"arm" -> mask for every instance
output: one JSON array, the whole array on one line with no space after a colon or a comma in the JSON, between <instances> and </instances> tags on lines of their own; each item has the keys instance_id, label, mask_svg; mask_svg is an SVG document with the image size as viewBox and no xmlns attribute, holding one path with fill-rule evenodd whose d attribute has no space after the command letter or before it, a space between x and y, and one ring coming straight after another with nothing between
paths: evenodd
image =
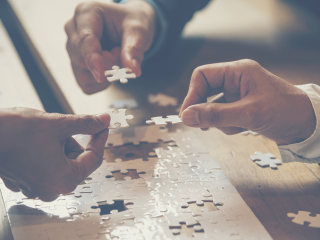
<instances>
[{"instance_id":1,"label":"arm","mask_svg":"<svg viewBox=\"0 0 320 240\"><path fill-rule=\"evenodd\" d=\"M235 134L243 131L249 129L259 133L275 141L278 145L282 154L284 162L291 161L305 161L307 160L296 156L300 155L308 159L309 162L320 162L318 123L320 91L320 87L315 85L304 85L296 87L269 72L257 63L251 60L241 60L239 61L206 65L199 67L193 72L188 93L183 103L180 114L184 123L188 126L201 128L216 127L228 134ZM208 103L206 98L220 93L224 93L223 97L218 102Z\"/></svg>"},{"instance_id":2,"label":"arm","mask_svg":"<svg viewBox=\"0 0 320 240\"><path fill-rule=\"evenodd\" d=\"M194 12L205 6L208 0L166 0L128 0L122 2L122 4L94 2L87 2L79 4L76 9L74 15L65 25L65 30L68 36L67 48L74 74L78 83L84 92L88 94L92 94L100 91L108 87L111 84L105 80L104 71L111 68L115 65L131 68L137 76L141 76L141 66L146 54L146 58L158 55L166 56L170 50L168 46L173 44L178 37L185 23L190 20Z\"/></svg>"}]
</instances>

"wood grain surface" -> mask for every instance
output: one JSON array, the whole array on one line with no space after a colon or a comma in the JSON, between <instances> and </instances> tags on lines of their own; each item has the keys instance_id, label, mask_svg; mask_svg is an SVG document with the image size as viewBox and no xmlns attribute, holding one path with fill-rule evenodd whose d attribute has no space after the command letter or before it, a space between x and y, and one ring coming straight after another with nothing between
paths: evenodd
<instances>
[{"instance_id":1,"label":"wood grain surface","mask_svg":"<svg viewBox=\"0 0 320 240\"><path fill-rule=\"evenodd\" d=\"M4 27L0 21L0 92L0 108L21 107L26 107L44 110L39 98L31 82L7 33ZM12 236L7 216L2 197L1 192L0 193L0 239L11 240Z\"/></svg>"},{"instance_id":2,"label":"wood grain surface","mask_svg":"<svg viewBox=\"0 0 320 240\"><path fill-rule=\"evenodd\" d=\"M200 65L249 58L258 61L261 65L277 75L294 84L301 84L311 82L320 84L320 49L319 45L320 37L319 19L301 7L289 5L283 1L269 0L256 1L252 0L226 1L218 0L212 3L202 12L197 13L195 17L186 27L183 38L166 61L159 62L155 68L144 69L143 76L138 79L130 80L127 85L114 84L106 90L90 96L84 94L75 81L65 48L66 37L62 26L73 14L74 8L80 0L63 1L37 0L10 0L30 45L42 66L51 76L47 78L57 89L57 95L64 104L66 109L77 114L87 114L104 112L115 99L135 98L139 104L139 108L127 111L136 117L131 121L132 125L143 125L145 121L155 116L177 114L174 107L164 108L148 104L146 96L150 93L162 92L178 98L181 103L186 94L193 69ZM245 136L241 135L227 136L215 129L204 132L194 128L195 133L214 159L220 164L221 168L257 217L274 239L319 239L320 229L294 224L287 216L287 212L308 211L320 214L320 168L317 164L285 163L276 170L259 167L249 159L249 155L256 151L270 152L280 157L276 144L262 136ZM117 151L122 154L132 150L129 145ZM193 230L182 228L190 236ZM215 208L212 204L209 208Z\"/></svg>"}]
</instances>

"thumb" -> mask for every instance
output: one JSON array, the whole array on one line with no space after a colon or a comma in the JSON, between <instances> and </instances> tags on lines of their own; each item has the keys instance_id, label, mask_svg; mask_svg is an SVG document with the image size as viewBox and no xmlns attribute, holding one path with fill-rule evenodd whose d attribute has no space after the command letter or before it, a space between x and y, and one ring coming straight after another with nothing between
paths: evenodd
<instances>
[{"instance_id":1,"label":"thumb","mask_svg":"<svg viewBox=\"0 0 320 240\"><path fill-rule=\"evenodd\" d=\"M141 75L141 64L143 59L144 53L149 47L150 44L148 44L146 38L146 34L142 29L138 28L131 27L127 27L124 31L123 36L121 54L121 60L123 67L127 67L131 68L134 73L135 73L137 77Z\"/></svg>"},{"instance_id":2,"label":"thumb","mask_svg":"<svg viewBox=\"0 0 320 240\"><path fill-rule=\"evenodd\" d=\"M246 105L243 100L231 103L206 103L193 105L185 109L182 113L182 120L185 125L192 127L202 128L215 127L242 127L246 128L250 122L250 118L246 111Z\"/></svg>"},{"instance_id":3,"label":"thumb","mask_svg":"<svg viewBox=\"0 0 320 240\"><path fill-rule=\"evenodd\" d=\"M108 128L110 121L110 117L108 113L102 113L104 114L92 115L66 115L66 117L63 124L62 133L64 137L69 137L76 134L84 134L93 135L107 128Z\"/></svg>"},{"instance_id":4,"label":"thumb","mask_svg":"<svg viewBox=\"0 0 320 240\"><path fill-rule=\"evenodd\" d=\"M81 182L87 177L96 169L100 166L103 160L104 148L106 142L108 137L108 131L107 129L105 130L97 133L91 136L91 137L86 147L85 151L78 156L74 162L73 160L74 164L75 164L79 166L78 168L81 172L74 171L73 173L79 176L75 176L75 178L80 180L78 181Z\"/></svg>"}]
</instances>

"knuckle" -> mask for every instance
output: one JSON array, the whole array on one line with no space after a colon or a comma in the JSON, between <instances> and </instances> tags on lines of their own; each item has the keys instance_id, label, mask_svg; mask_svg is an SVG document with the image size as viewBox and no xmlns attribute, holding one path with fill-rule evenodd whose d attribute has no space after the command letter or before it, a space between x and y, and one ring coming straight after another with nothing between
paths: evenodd
<instances>
[{"instance_id":1,"label":"knuckle","mask_svg":"<svg viewBox=\"0 0 320 240\"><path fill-rule=\"evenodd\" d=\"M70 32L69 30L71 27L71 21L73 20L70 20L66 22L64 26L64 29L67 35L69 36Z\"/></svg>"},{"instance_id":2,"label":"knuckle","mask_svg":"<svg viewBox=\"0 0 320 240\"><path fill-rule=\"evenodd\" d=\"M194 78L197 79L197 77L202 75L202 72L203 66L198 66L200 67L195 68L192 74L192 76L196 77Z\"/></svg>"},{"instance_id":3,"label":"knuckle","mask_svg":"<svg viewBox=\"0 0 320 240\"><path fill-rule=\"evenodd\" d=\"M245 69L251 70L256 69L262 66L257 62L253 60L249 59L241 59L243 60L239 60L238 63L237 67L241 68L245 67Z\"/></svg>"}]
</instances>

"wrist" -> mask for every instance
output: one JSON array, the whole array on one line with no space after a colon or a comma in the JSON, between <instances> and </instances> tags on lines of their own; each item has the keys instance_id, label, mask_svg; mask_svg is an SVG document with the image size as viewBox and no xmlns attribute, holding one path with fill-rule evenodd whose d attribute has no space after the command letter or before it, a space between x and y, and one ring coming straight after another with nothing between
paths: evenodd
<instances>
[{"instance_id":1,"label":"wrist","mask_svg":"<svg viewBox=\"0 0 320 240\"><path fill-rule=\"evenodd\" d=\"M292 129L293 134L291 138L283 141L276 141L279 146L300 143L306 140L312 136L316 129L317 124L317 120L315 112L311 101L307 93L306 93L302 90L297 88L297 95L299 106L296 106L296 109L300 109L301 111L300 115L301 117L299 122L300 123L296 125L295 129Z\"/></svg>"}]
</instances>

